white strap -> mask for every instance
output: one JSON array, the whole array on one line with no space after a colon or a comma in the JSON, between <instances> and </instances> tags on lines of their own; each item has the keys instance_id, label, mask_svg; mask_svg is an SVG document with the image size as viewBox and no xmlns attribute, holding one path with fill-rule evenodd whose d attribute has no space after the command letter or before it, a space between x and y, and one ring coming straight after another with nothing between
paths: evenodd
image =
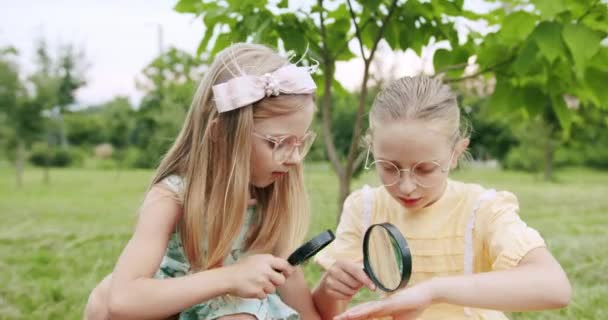
<instances>
[{"instance_id":1,"label":"white strap","mask_svg":"<svg viewBox=\"0 0 608 320\"><path fill-rule=\"evenodd\" d=\"M170 190L179 195L184 191L184 182L182 178L178 176L174 175L171 175L163 179L164 184L168 186Z\"/></svg>"},{"instance_id":2,"label":"white strap","mask_svg":"<svg viewBox=\"0 0 608 320\"><path fill-rule=\"evenodd\" d=\"M473 236L476 214L479 208L483 202L493 199L497 193L494 189L490 189L483 192L478 199L471 212L468 220L465 232L464 241L465 248L464 255L464 274L466 275L473 274L474 253L474 249ZM471 313L470 308L465 307L465 315L470 317Z\"/></svg>"},{"instance_id":3,"label":"white strap","mask_svg":"<svg viewBox=\"0 0 608 320\"><path fill-rule=\"evenodd\" d=\"M371 221L372 201L373 201L372 196L372 192L371 188L367 185L364 185L362 189L363 203L363 230L365 230L371 225Z\"/></svg>"}]
</instances>

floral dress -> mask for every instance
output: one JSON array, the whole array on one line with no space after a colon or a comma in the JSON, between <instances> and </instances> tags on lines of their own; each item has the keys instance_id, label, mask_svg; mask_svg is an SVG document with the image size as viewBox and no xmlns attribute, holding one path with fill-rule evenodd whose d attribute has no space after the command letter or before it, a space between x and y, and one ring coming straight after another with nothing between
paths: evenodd
<instances>
[{"instance_id":1,"label":"floral dress","mask_svg":"<svg viewBox=\"0 0 608 320\"><path fill-rule=\"evenodd\" d=\"M284 303L277 294L270 294L264 299L250 299L231 296L219 296L198 304L194 305L180 313L179 320L216 319L223 316L243 313L252 315L261 320L277 320L282 319L295 320L300 318L297 312ZM170 238L166 251L155 277L161 279L184 276L190 273L190 267L183 249L179 232L175 231ZM244 253L243 246L246 234L255 214L255 207L249 207L243 228L234 243L231 252L224 260L224 265L234 264ZM180 197L183 195L184 181L180 176L169 176L163 182Z\"/></svg>"}]
</instances>

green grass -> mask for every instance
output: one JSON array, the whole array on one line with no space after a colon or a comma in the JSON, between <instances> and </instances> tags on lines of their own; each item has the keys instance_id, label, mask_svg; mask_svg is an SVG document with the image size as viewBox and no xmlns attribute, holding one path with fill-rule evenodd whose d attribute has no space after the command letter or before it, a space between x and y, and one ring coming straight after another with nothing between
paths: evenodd
<instances>
[{"instance_id":1,"label":"green grass","mask_svg":"<svg viewBox=\"0 0 608 320\"><path fill-rule=\"evenodd\" d=\"M135 221L135 212L151 175L151 171L126 171L122 172L75 169L51 170L51 186L42 184L42 172L34 168L26 169L25 186L20 190L15 189L14 172L0 162L0 264L0 319L80 319L88 293L97 282L111 270L119 254L129 237ZM553 253L565 268L574 287L573 303L567 308L558 311L538 312L511 315L517 319L608 319L608 232L608 173L581 169L571 169L558 172L558 183L545 183L528 174L487 170L473 170L455 173L455 179L479 182L487 186L514 192L520 199L522 217L533 227L541 232ZM327 228L334 229L336 221L337 200L337 181L327 164L308 165L307 177L314 213L311 235ZM305 267L308 281L314 285L320 276L320 269L312 263ZM354 188L374 181L374 176L368 175L354 182ZM364 292L356 301L368 299L371 294Z\"/></svg>"}]
</instances>

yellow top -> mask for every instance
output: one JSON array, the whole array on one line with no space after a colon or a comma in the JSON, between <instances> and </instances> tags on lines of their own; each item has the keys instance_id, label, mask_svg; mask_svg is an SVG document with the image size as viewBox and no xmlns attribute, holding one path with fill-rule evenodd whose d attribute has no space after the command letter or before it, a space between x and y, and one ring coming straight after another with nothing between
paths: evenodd
<instances>
[{"instance_id":1,"label":"yellow top","mask_svg":"<svg viewBox=\"0 0 608 320\"><path fill-rule=\"evenodd\" d=\"M415 212L410 212L390 196L384 187L373 188L365 187L352 193L345 201L341 219L336 232L336 240L315 257L315 261L327 270L337 260L347 260L362 261L362 247L364 231L371 224L389 222L395 225L402 233L408 242L412 256L412 273L408 286L439 276L457 275L507 269L516 266L523 257L532 249L545 246L545 242L537 231L527 226L518 216L519 206L516 197L511 193L485 189L479 185L448 180L446 190L440 199L430 206ZM490 310L470 308L447 304L435 304L428 308L419 319L423 320L446 319L508 319L502 312Z\"/></svg>"}]
</instances>

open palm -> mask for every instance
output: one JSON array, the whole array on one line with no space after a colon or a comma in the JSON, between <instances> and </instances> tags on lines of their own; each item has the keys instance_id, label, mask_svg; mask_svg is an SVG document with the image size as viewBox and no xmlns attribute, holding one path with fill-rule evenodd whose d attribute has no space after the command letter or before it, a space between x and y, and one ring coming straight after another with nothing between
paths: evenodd
<instances>
[{"instance_id":1,"label":"open palm","mask_svg":"<svg viewBox=\"0 0 608 320\"><path fill-rule=\"evenodd\" d=\"M406 288L391 296L381 300L364 303L354 307L335 317L335 320L354 320L375 318L390 317L396 320L404 320L415 319L432 303L432 296L430 291L423 286L417 286Z\"/></svg>"}]
</instances>

